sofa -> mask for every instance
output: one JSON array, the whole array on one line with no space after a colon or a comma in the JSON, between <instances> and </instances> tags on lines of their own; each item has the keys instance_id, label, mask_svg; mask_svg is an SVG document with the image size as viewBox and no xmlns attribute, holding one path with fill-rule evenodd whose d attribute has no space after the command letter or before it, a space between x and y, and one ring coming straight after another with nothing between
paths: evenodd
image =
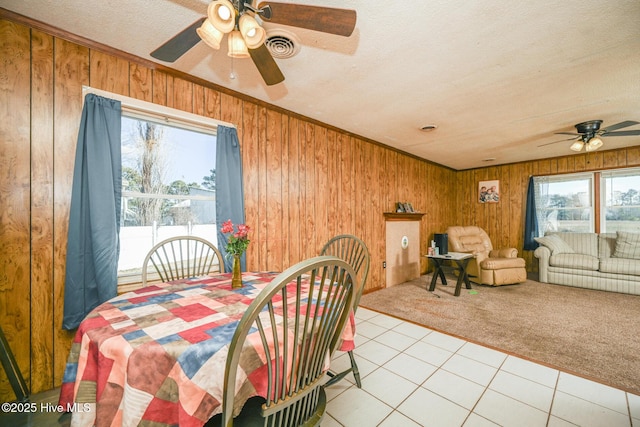
<instances>
[{"instance_id":1,"label":"sofa","mask_svg":"<svg viewBox=\"0 0 640 427\"><path fill-rule=\"evenodd\" d=\"M447 229L448 243L449 250L456 252L472 253L475 257L470 260L467 270L469 280L476 283L495 286L514 284L525 282L527 277L524 258L518 258L518 252L516 248L506 248L494 249L490 238L482 228L475 226L452 226Z\"/></svg>"},{"instance_id":2,"label":"sofa","mask_svg":"<svg viewBox=\"0 0 640 427\"><path fill-rule=\"evenodd\" d=\"M534 255L539 261L539 278L540 282L631 294L640 295L640 233L621 232L600 234L590 233L553 232L536 239L540 246L534 251Z\"/></svg>"}]
</instances>

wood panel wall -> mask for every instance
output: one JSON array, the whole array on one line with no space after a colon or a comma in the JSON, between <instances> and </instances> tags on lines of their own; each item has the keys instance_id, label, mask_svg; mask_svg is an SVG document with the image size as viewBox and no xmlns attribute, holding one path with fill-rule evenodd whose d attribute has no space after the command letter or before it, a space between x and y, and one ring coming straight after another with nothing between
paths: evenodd
<instances>
[{"instance_id":1,"label":"wood panel wall","mask_svg":"<svg viewBox=\"0 0 640 427\"><path fill-rule=\"evenodd\" d=\"M50 389L60 384L73 333L61 330L68 220L75 149L82 106L82 87L85 85L236 124L242 148L247 222L252 228L247 267L253 270L281 270L305 258L317 255L324 242L337 233L354 233L365 241L373 255L367 291L384 286L385 225L383 212L393 210L396 201L411 202L417 210L427 213L420 224L423 249L434 233L443 230L454 213L455 171L404 154L384 146L215 86L151 67L143 61L131 60L71 41L8 19L0 19L0 321L32 393ZM13 400L14 396L4 373L0 373L0 400Z\"/></svg>"}]
</instances>

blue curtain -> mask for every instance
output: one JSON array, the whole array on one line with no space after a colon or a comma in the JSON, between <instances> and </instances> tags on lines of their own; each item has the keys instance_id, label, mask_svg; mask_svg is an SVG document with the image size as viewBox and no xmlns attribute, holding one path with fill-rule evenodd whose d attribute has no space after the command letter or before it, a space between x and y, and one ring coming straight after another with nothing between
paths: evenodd
<instances>
[{"instance_id":1,"label":"blue curtain","mask_svg":"<svg viewBox=\"0 0 640 427\"><path fill-rule=\"evenodd\" d=\"M224 257L225 271L232 271L232 260L226 256L226 236L220 232L220 225L229 218L234 225L245 224L243 183L242 178L242 165L239 141L236 129L231 127L218 126L217 130L216 157L216 221L218 225L218 246ZM241 259L241 269L246 271L246 258L244 254Z\"/></svg>"},{"instance_id":2,"label":"blue curtain","mask_svg":"<svg viewBox=\"0 0 640 427\"><path fill-rule=\"evenodd\" d=\"M64 306L63 329L75 329L90 311L103 302L117 295L117 264L119 252L119 233L122 183L121 178L121 102L90 94L85 97L78 138L72 187L67 249Z\"/></svg>"},{"instance_id":3,"label":"blue curtain","mask_svg":"<svg viewBox=\"0 0 640 427\"><path fill-rule=\"evenodd\" d=\"M539 236L539 229L536 210L535 195L535 186L534 177L532 176L529 180L527 192L525 220L524 250L534 250L538 247L538 243L533 239Z\"/></svg>"}]
</instances>

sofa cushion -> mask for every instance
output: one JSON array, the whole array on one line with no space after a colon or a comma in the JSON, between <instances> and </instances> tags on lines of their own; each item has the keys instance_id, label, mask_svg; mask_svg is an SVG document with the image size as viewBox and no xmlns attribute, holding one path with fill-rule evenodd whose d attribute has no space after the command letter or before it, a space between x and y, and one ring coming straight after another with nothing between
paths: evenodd
<instances>
[{"instance_id":1,"label":"sofa cushion","mask_svg":"<svg viewBox=\"0 0 640 427\"><path fill-rule=\"evenodd\" d=\"M560 236L553 234L555 235L549 235L542 237L534 238L534 240L540 244L549 248L552 254L571 253L575 253L572 247L567 244Z\"/></svg>"},{"instance_id":2,"label":"sofa cushion","mask_svg":"<svg viewBox=\"0 0 640 427\"><path fill-rule=\"evenodd\" d=\"M594 257L598 257L598 235L595 233L585 233L563 232L552 232L547 235L556 235L559 237L571 247L575 253L589 255Z\"/></svg>"},{"instance_id":3,"label":"sofa cushion","mask_svg":"<svg viewBox=\"0 0 640 427\"><path fill-rule=\"evenodd\" d=\"M562 254L552 255L549 260L549 265L556 267L570 268L586 270L598 270L599 266L599 259L594 256L576 253L572 254Z\"/></svg>"},{"instance_id":4,"label":"sofa cushion","mask_svg":"<svg viewBox=\"0 0 640 427\"><path fill-rule=\"evenodd\" d=\"M615 249L613 257L640 260L640 233L623 232L619 231L617 233Z\"/></svg>"},{"instance_id":5,"label":"sofa cushion","mask_svg":"<svg viewBox=\"0 0 640 427\"><path fill-rule=\"evenodd\" d=\"M599 254L599 258L602 259L608 258L612 256L615 250L615 247L617 235L616 233L602 233L598 235L599 242L598 244Z\"/></svg>"},{"instance_id":6,"label":"sofa cushion","mask_svg":"<svg viewBox=\"0 0 640 427\"><path fill-rule=\"evenodd\" d=\"M607 258L600 261L600 266L599 270L604 273L612 273L621 274L636 275L640 276L640 264L640 260L621 258ZM638 279L640 282L640 277Z\"/></svg>"}]
</instances>

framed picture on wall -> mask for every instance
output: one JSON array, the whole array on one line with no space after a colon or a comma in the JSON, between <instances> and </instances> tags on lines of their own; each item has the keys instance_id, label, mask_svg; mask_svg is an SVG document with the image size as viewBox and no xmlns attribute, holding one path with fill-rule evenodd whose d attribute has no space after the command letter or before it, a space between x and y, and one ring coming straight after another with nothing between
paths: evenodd
<instances>
[{"instance_id":1,"label":"framed picture on wall","mask_svg":"<svg viewBox=\"0 0 640 427\"><path fill-rule=\"evenodd\" d=\"M491 180L489 181L480 181L478 188L479 191L478 196L478 201L481 203L498 203L500 198L499 187L499 180Z\"/></svg>"}]
</instances>

